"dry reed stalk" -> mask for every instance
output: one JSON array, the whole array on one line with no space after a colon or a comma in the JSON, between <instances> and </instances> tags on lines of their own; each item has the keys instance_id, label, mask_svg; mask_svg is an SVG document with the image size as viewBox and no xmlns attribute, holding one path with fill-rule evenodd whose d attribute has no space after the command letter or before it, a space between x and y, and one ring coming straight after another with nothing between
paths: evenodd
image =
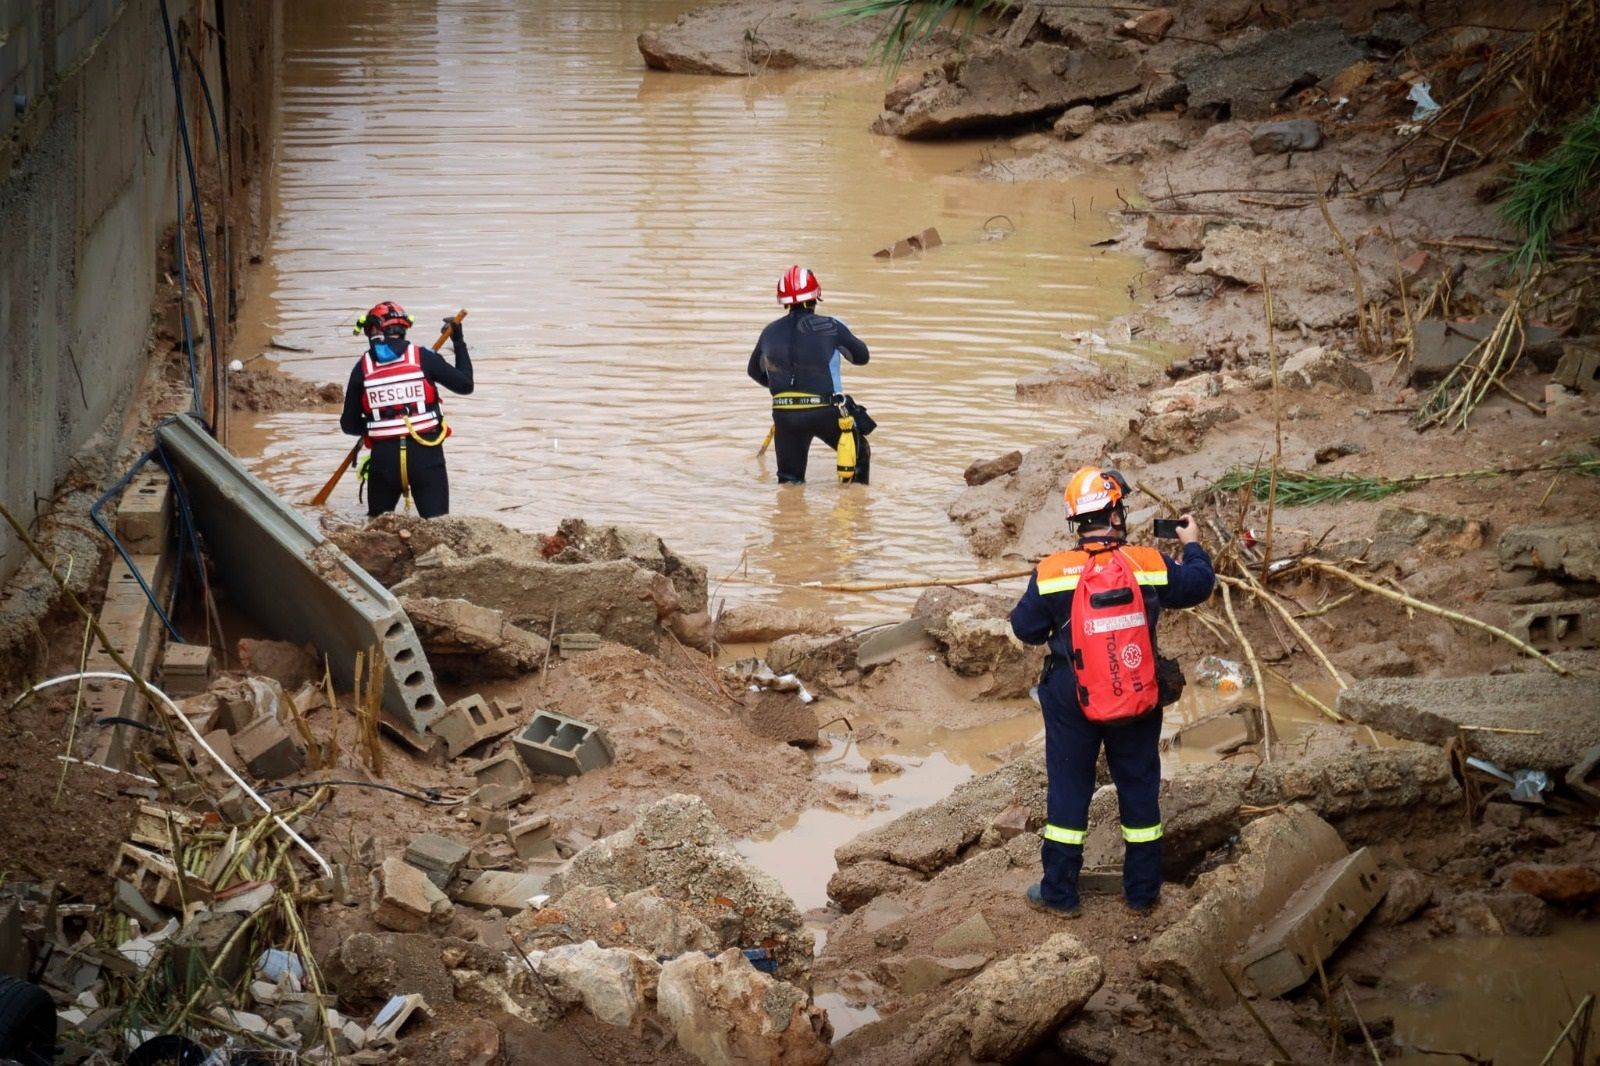
<instances>
[{"instance_id":1,"label":"dry reed stalk","mask_svg":"<svg viewBox=\"0 0 1600 1066\"><path fill-rule=\"evenodd\" d=\"M68 758L72 757L86 679L80 676L75 687L75 696L64 753ZM89 626L85 625L78 666L80 675L87 671L87 662L93 629ZM67 771L71 763L63 762L52 804L52 810L58 809L64 788Z\"/></svg>"},{"instance_id":2,"label":"dry reed stalk","mask_svg":"<svg viewBox=\"0 0 1600 1066\"><path fill-rule=\"evenodd\" d=\"M1263 758L1266 763L1272 763L1271 724L1263 674L1253 646L1243 632L1233 609L1228 583L1220 586L1222 591L1225 614L1246 656L1252 670L1260 704L1259 711L1261 717Z\"/></svg>"},{"instance_id":3,"label":"dry reed stalk","mask_svg":"<svg viewBox=\"0 0 1600 1066\"><path fill-rule=\"evenodd\" d=\"M1263 579L1267 577L1272 559L1275 507L1277 495L1277 482L1282 453L1282 417L1278 359L1273 324L1273 305L1272 292L1267 273L1263 266L1262 276L1267 342L1271 374L1275 436L1275 448L1270 475L1265 534L1262 546L1261 572Z\"/></svg>"},{"instance_id":4,"label":"dry reed stalk","mask_svg":"<svg viewBox=\"0 0 1600 1066\"><path fill-rule=\"evenodd\" d=\"M382 751L379 722L381 713L384 679L380 664L381 652L379 646L373 646L364 655L358 652L356 662L356 682L354 695L359 732L359 741L369 769L375 777L382 779Z\"/></svg>"},{"instance_id":5,"label":"dry reed stalk","mask_svg":"<svg viewBox=\"0 0 1600 1066\"><path fill-rule=\"evenodd\" d=\"M1405 593L1392 591L1349 572L1335 565L1316 559L1304 559L1300 565L1337 576L1367 591L1403 604L1409 609L1419 610L1490 634L1510 644L1521 652L1536 659L1561 676L1571 677L1571 671L1505 630L1467 615L1432 604Z\"/></svg>"},{"instance_id":6,"label":"dry reed stalk","mask_svg":"<svg viewBox=\"0 0 1600 1066\"><path fill-rule=\"evenodd\" d=\"M802 583L799 587L829 591L863 593L909 588L946 587L989 583L1029 576L1035 571L1030 567L1002 573L963 578L919 579L883 582L844 583L832 584L809 582Z\"/></svg>"},{"instance_id":7,"label":"dry reed stalk","mask_svg":"<svg viewBox=\"0 0 1600 1066\"><path fill-rule=\"evenodd\" d=\"M1373 355L1369 315L1362 276L1359 262L1347 240L1334 222L1325 197L1319 194L1318 203L1323 219L1337 241L1339 248L1351 271L1358 314L1357 329L1357 345L1364 355Z\"/></svg>"},{"instance_id":8,"label":"dry reed stalk","mask_svg":"<svg viewBox=\"0 0 1600 1066\"><path fill-rule=\"evenodd\" d=\"M336 695L331 676L331 663L325 655L324 668L323 689L330 708L329 766L336 766L342 754L342 747L340 739L340 723L342 716L342 710Z\"/></svg>"}]
</instances>

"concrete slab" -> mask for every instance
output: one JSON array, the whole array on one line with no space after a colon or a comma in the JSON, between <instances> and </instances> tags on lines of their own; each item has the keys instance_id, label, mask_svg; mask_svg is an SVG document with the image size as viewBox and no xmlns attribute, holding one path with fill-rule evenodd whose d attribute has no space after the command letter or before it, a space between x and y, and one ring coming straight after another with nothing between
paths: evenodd
<instances>
[{"instance_id":1,"label":"concrete slab","mask_svg":"<svg viewBox=\"0 0 1600 1066\"><path fill-rule=\"evenodd\" d=\"M421 870L436 887L444 889L458 873L467 859L470 849L464 844L438 834L427 833L414 838L404 851L404 862Z\"/></svg>"},{"instance_id":2,"label":"concrete slab","mask_svg":"<svg viewBox=\"0 0 1600 1066\"><path fill-rule=\"evenodd\" d=\"M1234 964L1260 997L1272 998L1281 996L1305 983L1377 905L1387 889L1387 880L1369 849L1363 848L1314 875L1269 925L1259 932Z\"/></svg>"},{"instance_id":3,"label":"concrete slab","mask_svg":"<svg viewBox=\"0 0 1600 1066\"><path fill-rule=\"evenodd\" d=\"M420 644L398 600L336 547L306 518L276 496L206 433L194 416L184 414L162 425L157 437L184 480L200 530L213 561L213 576L225 586L234 602L274 636L299 644L310 643L328 657L336 684L349 688L356 654L381 646L386 662L383 707L385 722L400 739L424 748L420 737L445 710Z\"/></svg>"},{"instance_id":4,"label":"concrete slab","mask_svg":"<svg viewBox=\"0 0 1600 1066\"><path fill-rule=\"evenodd\" d=\"M1336 710L1347 717L1404 738L1443 746L1464 727L1482 726L1535 731L1527 734L1469 730L1476 753L1508 770L1531 768L1559 774L1579 761L1585 751L1600 742L1600 677L1585 674L1565 679L1551 672L1432 679L1380 678L1362 680L1339 694Z\"/></svg>"},{"instance_id":5,"label":"concrete slab","mask_svg":"<svg viewBox=\"0 0 1600 1066\"><path fill-rule=\"evenodd\" d=\"M167 634L129 566L119 557L114 557L107 578L105 598L99 616L100 626L119 653L144 677L151 677ZM146 721L147 705L133 684L101 680L85 682L85 714L95 718L118 716ZM132 555L134 566L158 598L164 598L170 586L173 552L156 555ZM117 726L101 731L90 759L118 768L122 767L130 726ZM93 644L85 667L89 672L120 672L120 668L98 641Z\"/></svg>"},{"instance_id":6,"label":"concrete slab","mask_svg":"<svg viewBox=\"0 0 1600 1066\"><path fill-rule=\"evenodd\" d=\"M1520 568L1534 569L1542 573L1563 574L1569 579L1581 581L1600 581L1600 523L1590 522L1557 524L1520 525L1506 528L1496 548L1502 568L1508 570Z\"/></svg>"},{"instance_id":7,"label":"concrete slab","mask_svg":"<svg viewBox=\"0 0 1600 1066\"><path fill-rule=\"evenodd\" d=\"M856 661L860 669L892 661L906 655L936 651L936 644L928 632L928 618L917 617L873 633L862 641L857 650Z\"/></svg>"},{"instance_id":8,"label":"concrete slab","mask_svg":"<svg viewBox=\"0 0 1600 1066\"><path fill-rule=\"evenodd\" d=\"M549 876L559 864L549 863L548 868L533 872L485 871L452 897L455 902L479 909L498 909L517 912L527 908L529 899L542 893Z\"/></svg>"}]
</instances>

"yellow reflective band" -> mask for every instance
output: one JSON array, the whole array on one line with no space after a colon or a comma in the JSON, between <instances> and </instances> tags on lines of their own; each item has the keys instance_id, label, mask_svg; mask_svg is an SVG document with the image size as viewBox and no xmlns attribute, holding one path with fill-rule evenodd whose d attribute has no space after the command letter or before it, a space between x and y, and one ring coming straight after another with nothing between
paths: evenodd
<instances>
[{"instance_id":1,"label":"yellow reflective band","mask_svg":"<svg viewBox=\"0 0 1600 1066\"><path fill-rule=\"evenodd\" d=\"M1145 843L1157 841L1163 837L1163 825L1159 823L1153 826L1141 828L1135 828L1124 825L1121 827L1124 840L1129 843Z\"/></svg>"},{"instance_id":2,"label":"yellow reflective band","mask_svg":"<svg viewBox=\"0 0 1600 1066\"><path fill-rule=\"evenodd\" d=\"M1081 846L1085 843L1086 830L1080 829L1070 829L1048 824L1044 827L1043 834L1045 839L1063 844Z\"/></svg>"},{"instance_id":3,"label":"yellow reflective band","mask_svg":"<svg viewBox=\"0 0 1600 1066\"><path fill-rule=\"evenodd\" d=\"M1073 590L1077 587L1079 580L1078 574L1041 580L1038 583L1038 589L1041 594L1048 594Z\"/></svg>"},{"instance_id":4,"label":"yellow reflective band","mask_svg":"<svg viewBox=\"0 0 1600 1066\"><path fill-rule=\"evenodd\" d=\"M1169 583L1168 572L1164 569L1160 571L1136 571L1135 574L1138 585L1164 586Z\"/></svg>"}]
</instances>

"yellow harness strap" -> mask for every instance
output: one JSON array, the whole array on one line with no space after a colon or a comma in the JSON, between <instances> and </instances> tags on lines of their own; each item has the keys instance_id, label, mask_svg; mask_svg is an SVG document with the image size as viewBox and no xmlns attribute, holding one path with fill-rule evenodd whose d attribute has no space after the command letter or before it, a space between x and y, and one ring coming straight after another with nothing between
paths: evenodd
<instances>
[{"instance_id":1,"label":"yellow harness strap","mask_svg":"<svg viewBox=\"0 0 1600 1066\"><path fill-rule=\"evenodd\" d=\"M440 428L438 434L432 441L422 437L415 431L408 416L402 415L410 439L414 440L420 445L428 447L436 447L441 445L449 434L448 424L441 414L440 420Z\"/></svg>"},{"instance_id":2,"label":"yellow harness strap","mask_svg":"<svg viewBox=\"0 0 1600 1066\"><path fill-rule=\"evenodd\" d=\"M408 473L407 449L408 439L401 438L399 445L399 468L403 499L407 513L411 508L411 496Z\"/></svg>"}]
</instances>

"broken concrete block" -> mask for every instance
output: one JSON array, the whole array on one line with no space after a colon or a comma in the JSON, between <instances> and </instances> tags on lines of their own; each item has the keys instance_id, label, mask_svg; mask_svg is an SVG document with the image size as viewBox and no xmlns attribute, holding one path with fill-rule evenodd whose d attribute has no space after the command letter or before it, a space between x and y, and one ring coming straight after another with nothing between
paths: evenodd
<instances>
[{"instance_id":1,"label":"broken concrete block","mask_svg":"<svg viewBox=\"0 0 1600 1066\"><path fill-rule=\"evenodd\" d=\"M1258 155L1311 151L1320 147L1323 140L1322 130L1318 123L1310 119L1292 119L1286 121L1266 123L1258 126L1253 131L1250 143L1252 153Z\"/></svg>"},{"instance_id":2,"label":"broken concrete block","mask_svg":"<svg viewBox=\"0 0 1600 1066\"><path fill-rule=\"evenodd\" d=\"M1568 772L1565 779L1568 787L1595 806L1600 807L1600 744L1586 750Z\"/></svg>"},{"instance_id":3,"label":"broken concrete block","mask_svg":"<svg viewBox=\"0 0 1600 1066\"><path fill-rule=\"evenodd\" d=\"M1146 248L1175 252L1199 251L1203 246L1207 225L1212 221L1207 216L1196 214L1157 212L1147 216L1145 237L1143 243Z\"/></svg>"},{"instance_id":4,"label":"broken concrete block","mask_svg":"<svg viewBox=\"0 0 1600 1066\"><path fill-rule=\"evenodd\" d=\"M130 482L117 505L116 528L118 537L131 554L160 555L166 546L170 509L170 482L168 476L158 469L146 468Z\"/></svg>"},{"instance_id":5,"label":"broken concrete block","mask_svg":"<svg viewBox=\"0 0 1600 1066\"><path fill-rule=\"evenodd\" d=\"M112 878L128 882L145 900L173 911L181 909L185 903L209 899L211 886L197 876L186 871L181 872L165 855L133 844L121 844L109 872Z\"/></svg>"},{"instance_id":6,"label":"broken concrete block","mask_svg":"<svg viewBox=\"0 0 1600 1066\"><path fill-rule=\"evenodd\" d=\"M444 714L430 726L430 731L444 739L449 757L454 758L487 741L513 731L518 724L512 710L520 711L521 703L501 704L498 700L491 703L475 694L448 706Z\"/></svg>"},{"instance_id":7,"label":"broken concrete block","mask_svg":"<svg viewBox=\"0 0 1600 1066\"><path fill-rule=\"evenodd\" d=\"M1234 964L1260 996L1273 999L1298 987L1317 973L1322 964L1376 906L1386 890L1386 881L1369 849L1363 848L1310 878L1269 925L1256 936Z\"/></svg>"},{"instance_id":8,"label":"broken concrete block","mask_svg":"<svg viewBox=\"0 0 1600 1066\"><path fill-rule=\"evenodd\" d=\"M497 909L515 913L527 907L529 899L544 892L549 875L553 870L553 863L550 868L537 872L483 871L469 884L454 895L456 902L479 909Z\"/></svg>"},{"instance_id":9,"label":"broken concrete block","mask_svg":"<svg viewBox=\"0 0 1600 1066\"><path fill-rule=\"evenodd\" d=\"M994 953L998 941L981 910L938 937L931 946L932 951L942 954Z\"/></svg>"},{"instance_id":10,"label":"broken concrete block","mask_svg":"<svg viewBox=\"0 0 1600 1066\"><path fill-rule=\"evenodd\" d=\"M459 842L434 833L427 833L414 838L407 847L404 856L405 862L423 871L436 887L443 890L459 872L469 853L469 848Z\"/></svg>"},{"instance_id":11,"label":"broken concrete block","mask_svg":"<svg viewBox=\"0 0 1600 1066\"><path fill-rule=\"evenodd\" d=\"M215 709L203 727L205 732L225 731L230 734L236 734L256 718L256 705L251 693L240 683L235 683L216 692Z\"/></svg>"},{"instance_id":12,"label":"broken concrete block","mask_svg":"<svg viewBox=\"0 0 1600 1066\"><path fill-rule=\"evenodd\" d=\"M1320 871L1347 858L1346 846L1332 827L1305 807L1295 803L1282 812L1254 821L1243 829L1234 862L1202 875L1196 882L1197 904L1153 940L1140 963L1140 973L1218 1007L1230 1005L1235 998L1222 969L1242 948L1253 931L1274 921L1300 889Z\"/></svg>"},{"instance_id":13,"label":"broken concrete block","mask_svg":"<svg viewBox=\"0 0 1600 1066\"><path fill-rule=\"evenodd\" d=\"M732 948L713 958L698 952L684 955L661 966L657 990L657 1009L670 1025L680 1045L702 1063L771 1063L818 1064L828 1062L830 1047L822 1038L827 1016L809 1002L809 996L794 985L754 969L738 949Z\"/></svg>"},{"instance_id":14,"label":"broken concrete block","mask_svg":"<svg viewBox=\"0 0 1600 1066\"><path fill-rule=\"evenodd\" d=\"M176 699L198 694L208 690L214 676L215 660L213 650L206 644L184 644L175 642L167 644L163 652L161 667L162 688L170 696Z\"/></svg>"},{"instance_id":15,"label":"broken concrete block","mask_svg":"<svg viewBox=\"0 0 1600 1066\"><path fill-rule=\"evenodd\" d=\"M1535 604L1519 611L1508 627L1509 631L1540 651L1549 652L1600 647L1600 600L1588 599Z\"/></svg>"},{"instance_id":16,"label":"broken concrete block","mask_svg":"<svg viewBox=\"0 0 1600 1066\"><path fill-rule=\"evenodd\" d=\"M875 974L882 983L893 985L903 996L912 996L982 970L992 956L986 952L976 952L956 956L938 957L923 954L908 956L891 956L878 964Z\"/></svg>"},{"instance_id":17,"label":"broken concrete block","mask_svg":"<svg viewBox=\"0 0 1600 1066\"><path fill-rule=\"evenodd\" d=\"M1320 346L1311 346L1292 355L1284 361L1280 371L1280 380L1289 388L1308 389L1319 383L1333 383L1356 392L1369 393L1373 391L1370 374L1337 350Z\"/></svg>"},{"instance_id":18,"label":"broken concrete block","mask_svg":"<svg viewBox=\"0 0 1600 1066\"><path fill-rule=\"evenodd\" d=\"M124 880L118 879L113 882L114 887L112 905L114 910L127 915L138 922L141 930L147 932L158 928L166 922L167 916L142 895L133 885ZM5 969L3 955L0 955L0 972L10 972Z\"/></svg>"},{"instance_id":19,"label":"broken concrete block","mask_svg":"<svg viewBox=\"0 0 1600 1066\"><path fill-rule=\"evenodd\" d=\"M467 770L480 787L495 785L510 789L518 789L529 783L525 765L516 752L512 749L468 765Z\"/></svg>"},{"instance_id":20,"label":"broken concrete block","mask_svg":"<svg viewBox=\"0 0 1600 1066\"><path fill-rule=\"evenodd\" d=\"M547 657L548 644L545 638L507 621L505 612L459 599L413 596L404 598L402 605L416 630L433 669L442 677L464 684L474 684L486 678L514 678L539 669Z\"/></svg>"},{"instance_id":21,"label":"broken concrete block","mask_svg":"<svg viewBox=\"0 0 1600 1066\"><path fill-rule=\"evenodd\" d=\"M137 844L164 852L172 852L175 834L180 835L199 829L200 817L186 811L150 803L139 803L128 838Z\"/></svg>"},{"instance_id":22,"label":"broken concrete block","mask_svg":"<svg viewBox=\"0 0 1600 1066\"><path fill-rule=\"evenodd\" d=\"M608 765L614 759L614 751L604 732L593 725L548 711L537 711L524 729L514 738L514 745L530 772L562 776L576 776Z\"/></svg>"},{"instance_id":23,"label":"broken concrete block","mask_svg":"<svg viewBox=\"0 0 1600 1066\"><path fill-rule=\"evenodd\" d=\"M1552 376L1552 381L1569 389L1588 394L1600 393L1600 349L1586 345L1568 344L1563 346L1563 353Z\"/></svg>"},{"instance_id":24,"label":"broken concrete block","mask_svg":"<svg viewBox=\"0 0 1600 1066\"><path fill-rule=\"evenodd\" d=\"M576 654L598 650L603 639L599 634L591 632L570 632L559 634L556 642L562 658L569 658Z\"/></svg>"},{"instance_id":25,"label":"broken concrete block","mask_svg":"<svg viewBox=\"0 0 1600 1066\"><path fill-rule=\"evenodd\" d=\"M1592 522L1515 526L1506 529L1499 542L1498 551L1502 569L1526 568L1559 575L1578 581L1600 581L1600 523Z\"/></svg>"},{"instance_id":26,"label":"broken concrete block","mask_svg":"<svg viewBox=\"0 0 1600 1066\"><path fill-rule=\"evenodd\" d=\"M262 714L234 736L234 748L239 758L255 777L270 780L279 780L303 769L306 763L306 751L302 740L277 719Z\"/></svg>"},{"instance_id":27,"label":"broken concrete block","mask_svg":"<svg viewBox=\"0 0 1600 1066\"><path fill-rule=\"evenodd\" d=\"M425 1017L434 1013L420 994L394 995L378 1013L366 1031L364 1044L368 1048L389 1048L396 1045L401 1031L418 1011Z\"/></svg>"},{"instance_id":28,"label":"broken concrete block","mask_svg":"<svg viewBox=\"0 0 1600 1066\"><path fill-rule=\"evenodd\" d=\"M189 988L209 970L215 979L226 985L233 985L243 976L248 960L249 945L245 937L239 937L223 951L233 933L248 919L243 913L201 911L180 928L170 939L166 962L174 986Z\"/></svg>"},{"instance_id":29,"label":"broken concrete block","mask_svg":"<svg viewBox=\"0 0 1600 1066\"><path fill-rule=\"evenodd\" d=\"M1497 324L1495 316L1485 315L1474 319L1447 321L1429 318L1416 322L1413 332L1413 364L1410 381L1414 385L1431 385L1442 379L1471 354L1478 344L1493 332ZM1525 326L1524 355L1536 364L1543 362L1545 369L1550 369L1559 355L1559 333L1551 328L1532 324Z\"/></svg>"},{"instance_id":30,"label":"broken concrete block","mask_svg":"<svg viewBox=\"0 0 1600 1066\"><path fill-rule=\"evenodd\" d=\"M1580 761L1587 750L1600 742L1600 717L1593 712L1600 704L1600 677L1586 675L1564 678L1550 672L1450 678L1380 678L1361 680L1339 693L1336 708L1344 716L1403 738L1443 746L1465 726L1514 727L1533 733L1473 732L1473 746L1480 756L1509 770L1532 768L1560 774Z\"/></svg>"},{"instance_id":31,"label":"broken concrete block","mask_svg":"<svg viewBox=\"0 0 1600 1066\"><path fill-rule=\"evenodd\" d=\"M424 872L396 857L390 857L374 872L372 902L374 922L383 928L401 932L419 932L425 930L431 921L447 919L453 909L450 899L430 881Z\"/></svg>"},{"instance_id":32,"label":"broken concrete block","mask_svg":"<svg viewBox=\"0 0 1600 1066\"><path fill-rule=\"evenodd\" d=\"M252 674L275 681L286 690L293 691L308 683L322 678L322 670L317 658L307 647L286 641L243 638L238 641L238 657L243 669Z\"/></svg>"},{"instance_id":33,"label":"broken concrete block","mask_svg":"<svg viewBox=\"0 0 1600 1066\"><path fill-rule=\"evenodd\" d=\"M540 813L508 827L505 835L519 857L525 859L544 857L555 857L557 853L554 841L554 827L550 816Z\"/></svg>"},{"instance_id":34,"label":"broken concrete block","mask_svg":"<svg viewBox=\"0 0 1600 1066\"><path fill-rule=\"evenodd\" d=\"M520 784L510 785L492 783L479 786L469 796L469 808L483 812L492 818L493 813L517 805L532 795L532 787L530 782L525 781Z\"/></svg>"}]
</instances>

